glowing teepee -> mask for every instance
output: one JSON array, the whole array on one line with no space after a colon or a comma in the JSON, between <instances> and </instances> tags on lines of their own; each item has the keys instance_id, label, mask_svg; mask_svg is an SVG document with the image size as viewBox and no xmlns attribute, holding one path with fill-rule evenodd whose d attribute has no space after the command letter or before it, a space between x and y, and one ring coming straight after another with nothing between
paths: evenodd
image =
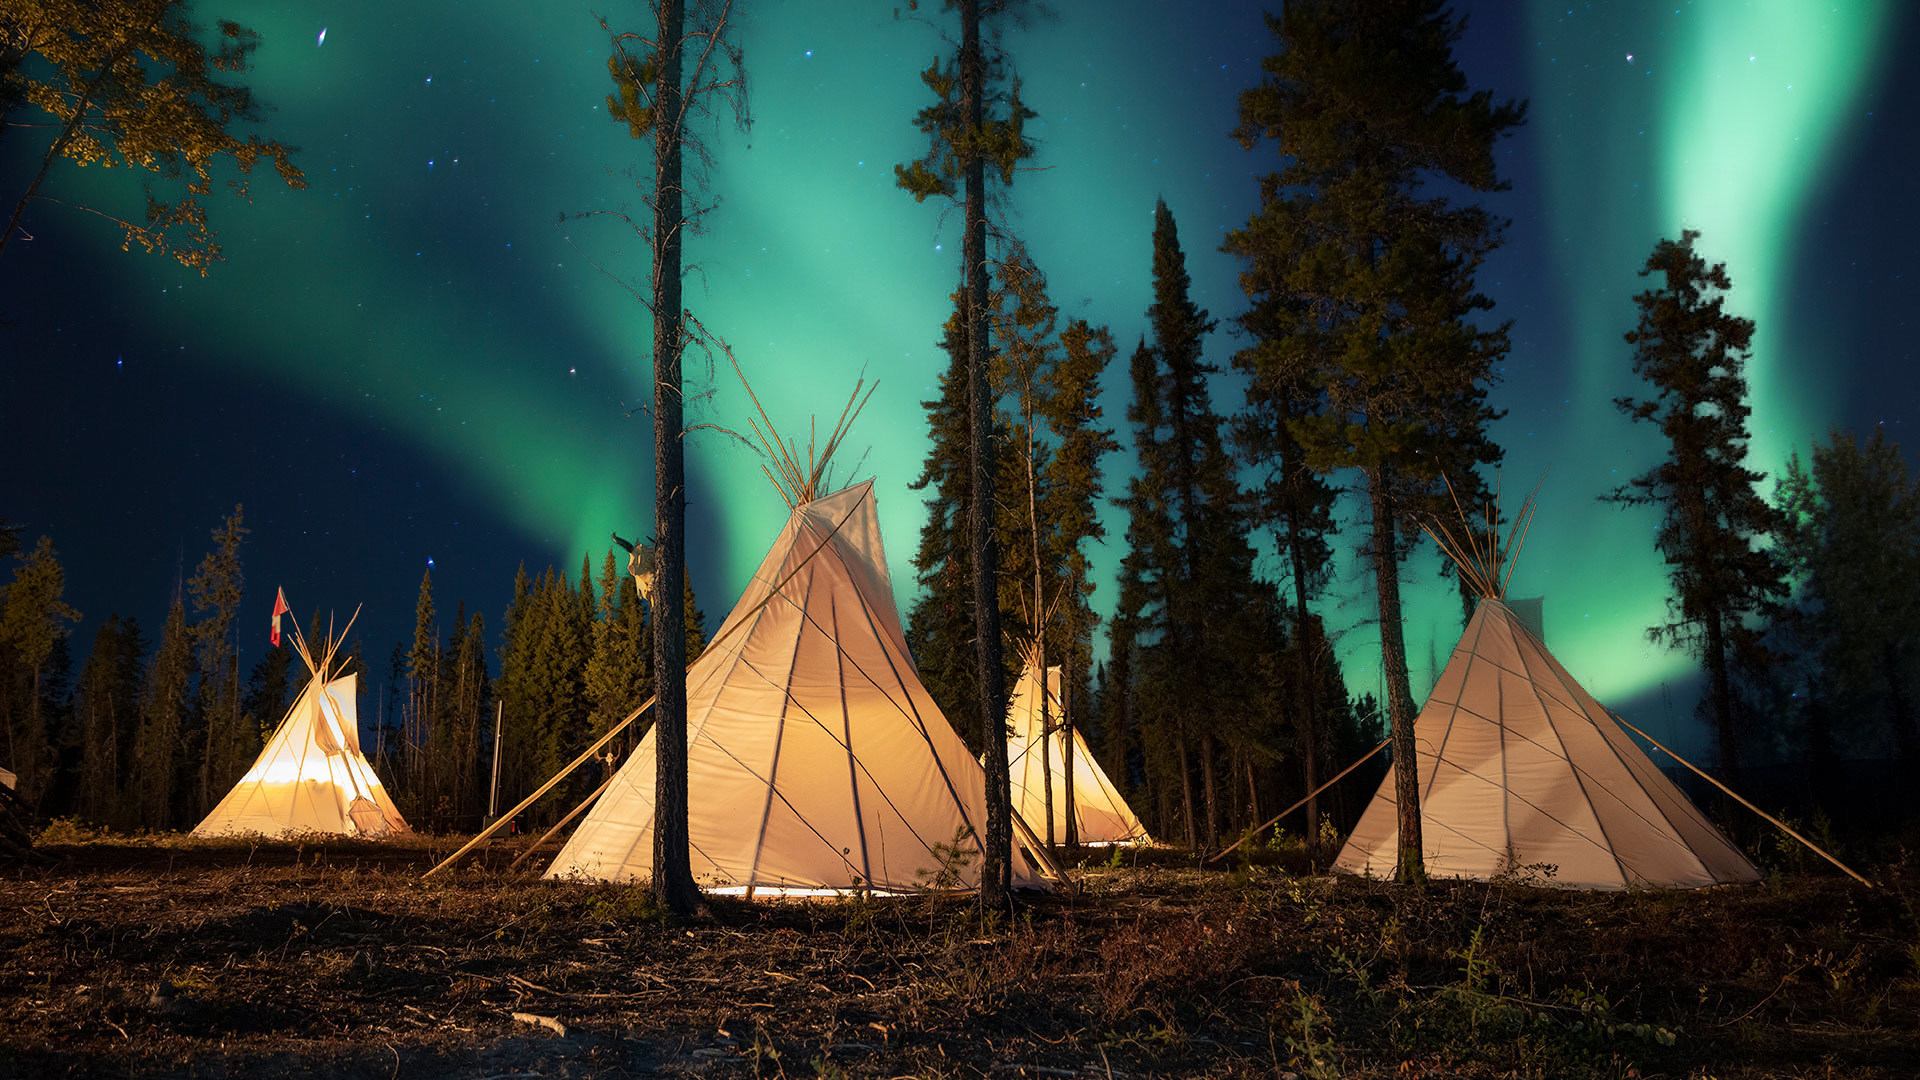
<instances>
[{"instance_id":1,"label":"glowing teepee","mask_svg":"<svg viewBox=\"0 0 1920 1080\"><path fill-rule=\"evenodd\" d=\"M754 895L809 895L857 891L896 892L977 887L985 830L985 775L917 676L898 617L870 480L817 498L828 457L857 409L852 401L821 454L808 449L808 467L800 467L797 452L755 426L782 477L774 482L791 508L789 519L728 618L687 673L689 831L693 877L708 892ZM652 878L656 735L649 731L555 858L546 876L624 881ZM1010 855L1015 886L1046 887L1051 869L1018 819Z\"/></svg>"},{"instance_id":2,"label":"glowing teepee","mask_svg":"<svg viewBox=\"0 0 1920 1080\"><path fill-rule=\"evenodd\" d=\"M1693 887L1758 880L1756 869L1697 809L1557 660L1503 600L1515 535L1502 547L1496 532L1460 539L1440 525L1429 531L1482 598L1415 723L1423 857L1431 875L1485 879L1508 874L1560 886L1593 889ZM1396 866L1398 819L1393 777L1389 774L1336 860L1336 869L1389 877ZM1534 504L1528 499L1513 530L1522 539Z\"/></svg>"},{"instance_id":3,"label":"glowing teepee","mask_svg":"<svg viewBox=\"0 0 1920 1080\"><path fill-rule=\"evenodd\" d=\"M1063 711L1059 695L1060 667L1048 668L1048 710L1043 718L1036 664L1030 661L1013 693L1010 710L1009 763L1014 807L1028 824L1047 821L1046 774L1051 773L1054 837L1065 841L1067 816L1068 731L1058 726ZM1151 838L1090 751L1078 728L1071 731L1072 807L1079 843L1092 846L1150 843ZM1046 751L1042 750L1043 721L1050 720L1055 729L1046 738Z\"/></svg>"},{"instance_id":4,"label":"glowing teepee","mask_svg":"<svg viewBox=\"0 0 1920 1080\"><path fill-rule=\"evenodd\" d=\"M316 833L378 838L410 830L359 747L356 674L328 678L340 639L330 639L317 662L295 626L293 644L312 677L250 768L192 833L197 836L248 834L283 836Z\"/></svg>"}]
</instances>

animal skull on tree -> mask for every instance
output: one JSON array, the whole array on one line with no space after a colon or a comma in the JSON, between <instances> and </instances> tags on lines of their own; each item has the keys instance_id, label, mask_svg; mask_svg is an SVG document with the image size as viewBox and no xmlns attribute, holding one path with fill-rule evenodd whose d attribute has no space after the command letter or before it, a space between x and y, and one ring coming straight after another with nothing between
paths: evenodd
<instances>
[{"instance_id":1,"label":"animal skull on tree","mask_svg":"<svg viewBox=\"0 0 1920 1080\"><path fill-rule=\"evenodd\" d=\"M628 553L628 572L633 577L638 593L651 605L657 606L654 590L656 570L655 546L642 542L629 542L616 533L611 535L615 543Z\"/></svg>"}]
</instances>

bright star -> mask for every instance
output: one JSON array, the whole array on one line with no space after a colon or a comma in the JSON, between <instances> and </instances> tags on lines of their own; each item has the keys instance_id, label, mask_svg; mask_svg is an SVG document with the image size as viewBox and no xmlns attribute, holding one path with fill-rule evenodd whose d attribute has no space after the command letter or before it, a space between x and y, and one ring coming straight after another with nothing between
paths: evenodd
<instances>
[{"instance_id":1,"label":"bright star","mask_svg":"<svg viewBox=\"0 0 1920 1080\"><path fill-rule=\"evenodd\" d=\"M1635 54L1631 53L1627 53L1625 56L1626 62L1630 64L1634 63L1635 59Z\"/></svg>"},{"instance_id":2,"label":"bright star","mask_svg":"<svg viewBox=\"0 0 1920 1080\"><path fill-rule=\"evenodd\" d=\"M804 51L804 56L807 58L812 58L813 54L813 50L809 49Z\"/></svg>"},{"instance_id":3,"label":"bright star","mask_svg":"<svg viewBox=\"0 0 1920 1080\"><path fill-rule=\"evenodd\" d=\"M323 27L318 34L316 42L316 47L323 47L327 36L327 28Z\"/></svg>"}]
</instances>

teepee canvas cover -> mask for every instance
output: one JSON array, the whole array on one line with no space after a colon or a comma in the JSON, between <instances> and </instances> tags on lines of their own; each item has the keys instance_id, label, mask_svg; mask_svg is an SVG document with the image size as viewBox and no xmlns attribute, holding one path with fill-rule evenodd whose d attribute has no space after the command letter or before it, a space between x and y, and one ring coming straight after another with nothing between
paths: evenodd
<instances>
[{"instance_id":1,"label":"teepee canvas cover","mask_svg":"<svg viewBox=\"0 0 1920 1080\"><path fill-rule=\"evenodd\" d=\"M1067 818L1066 789L1067 732L1057 727L1048 738L1047 754L1041 752L1043 721L1036 665L1029 663L1014 691L1010 711L1011 731L1008 748L1014 807L1029 825L1047 820L1045 773L1052 773L1054 836L1064 842ZM1148 833L1090 752L1080 730L1072 730L1073 805L1079 842L1090 847L1149 842ZM1048 668L1049 716L1056 726L1061 715L1059 667Z\"/></svg>"},{"instance_id":2,"label":"teepee canvas cover","mask_svg":"<svg viewBox=\"0 0 1920 1080\"><path fill-rule=\"evenodd\" d=\"M290 835L308 833L329 833L362 837L377 837L408 831L408 827L359 748L356 674L329 680L311 679L249 770L192 833L200 837L227 834Z\"/></svg>"},{"instance_id":3,"label":"teepee canvas cover","mask_svg":"<svg viewBox=\"0 0 1920 1080\"><path fill-rule=\"evenodd\" d=\"M1478 607L1415 724L1424 855L1430 875L1485 879L1551 865L1546 883L1579 888L1692 887L1758 880L1755 869L1653 763L1502 601L1486 597ZM1397 804L1390 774L1335 862L1338 870L1389 877L1396 865Z\"/></svg>"},{"instance_id":4,"label":"teepee canvas cover","mask_svg":"<svg viewBox=\"0 0 1920 1080\"><path fill-rule=\"evenodd\" d=\"M710 892L801 895L867 889L886 892L976 885L985 823L985 776L918 679L895 608L870 482L799 504L715 639L687 673L690 854L695 881ZM649 731L557 856L546 875L622 881L651 878L656 752ZM1044 885L1043 864L1017 822L1012 869L1016 886Z\"/></svg>"}]
</instances>

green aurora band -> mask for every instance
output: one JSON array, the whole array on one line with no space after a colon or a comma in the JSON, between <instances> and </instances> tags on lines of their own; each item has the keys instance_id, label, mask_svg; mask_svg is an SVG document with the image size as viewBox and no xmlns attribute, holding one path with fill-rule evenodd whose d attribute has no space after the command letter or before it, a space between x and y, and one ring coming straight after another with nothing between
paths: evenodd
<instances>
[{"instance_id":1,"label":"green aurora band","mask_svg":"<svg viewBox=\"0 0 1920 1080\"><path fill-rule=\"evenodd\" d=\"M419 445L533 543L529 561L603 552L609 529L645 531L652 464L645 450L647 315L614 278L643 279L644 248L612 221L562 215L640 205L630 179L648 159L604 113L606 42L588 13L509 4L466 5L455 18L423 5L341 4L324 21L265 3L235 3L231 14L264 34L253 82L314 182L306 193L259 187L253 207L216 207L229 258L204 282L158 260L91 252L161 331L185 338L215 323L226 343L194 356L311 399L314 424L370 423ZM1831 418L1785 305L1799 213L1868 87L1889 5L1776 3L1626 4L1600 15L1539 1L1529 9L1533 111L1523 138L1538 142L1558 310L1521 316L1498 436L1508 448L1507 495L1551 471L1514 593L1547 595L1547 635L1566 664L1605 700L1639 696L1690 670L1685 657L1648 645L1643 630L1664 616L1666 577L1651 544L1652 517L1592 502L1653 459L1652 433L1630 429L1610 400L1633 389L1625 345L1637 268L1657 237L1697 226L1705 252L1730 264L1737 308L1757 320L1754 463L1770 472ZM877 474L892 572L907 604L920 497L907 489L927 448L921 401L932 395L945 359L934 346L957 261L957 221L894 190L890 166L916 154L917 73L940 46L932 27L846 6L754 5L742 12L754 92L752 132L713 135L715 214L691 243L690 307L729 341L789 435L838 411L861 372L882 385L857 429L840 478ZM1052 280L1063 314L1110 324L1125 359L1148 305L1148 214L1160 196L1179 214L1198 300L1224 322L1241 310L1233 261L1215 251L1219 231L1245 220L1262 160L1225 147L1234 91L1253 75L1185 44L1177 6L1142 5L1124 18L1085 20L1074 10L1020 32L1027 95L1040 111L1041 170L1020 177L1006 212ZM706 598L709 616L724 610L785 515L748 450L714 427L737 426L748 407L725 367L692 358L694 506L720 528L696 554L728 594ZM1409 571L1408 637L1417 691L1430 684L1459 631L1459 603L1425 550ZM1370 592L1350 550L1326 600L1353 689L1374 693L1379 666ZM1110 608L1124 516L1109 510L1110 542L1096 552L1097 605ZM1213 118L1199 123L1159 90L1168 78L1192 82ZM1124 363L1102 395L1109 419L1124 430ZM1265 48L1257 7L1220 15ZM1209 351L1223 369L1236 342L1222 330ZM1517 395L1563 404L1522 418ZM1239 389L1223 376L1216 404L1231 409ZM1108 488L1117 493L1129 465L1113 463Z\"/></svg>"},{"instance_id":2,"label":"green aurora band","mask_svg":"<svg viewBox=\"0 0 1920 1080\"><path fill-rule=\"evenodd\" d=\"M1537 449L1506 436L1509 487L1547 471L1539 519L1516 574L1516 594L1547 594L1547 630L1558 654L1603 698L1617 700L1651 692L1692 671L1685 655L1647 644L1643 630L1665 618L1667 576L1650 542L1654 516L1645 510L1593 512L1591 500L1646 468L1657 454L1657 435L1618 416L1611 399L1635 391L1624 333L1632 327L1631 296L1646 286L1635 274L1656 240L1693 227L1706 257L1727 263L1734 285L1729 307L1757 322L1750 376L1754 412L1749 462L1771 476L1834 419L1822 379L1819 326L1798 324L1783 291L1790 286L1802 210L1860 112L1893 11L1884 2L1816 5L1784 0L1684 4L1626 3L1599 8L1536 0L1529 9L1534 64L1529 136L1542 146L1549 239L1566 322L1566 356L1516 356L1516 364L1572 363L1555 436ZM1665 717L1669 729L1685 724L1683 715Z\"/></svg>"}]
</instances>

